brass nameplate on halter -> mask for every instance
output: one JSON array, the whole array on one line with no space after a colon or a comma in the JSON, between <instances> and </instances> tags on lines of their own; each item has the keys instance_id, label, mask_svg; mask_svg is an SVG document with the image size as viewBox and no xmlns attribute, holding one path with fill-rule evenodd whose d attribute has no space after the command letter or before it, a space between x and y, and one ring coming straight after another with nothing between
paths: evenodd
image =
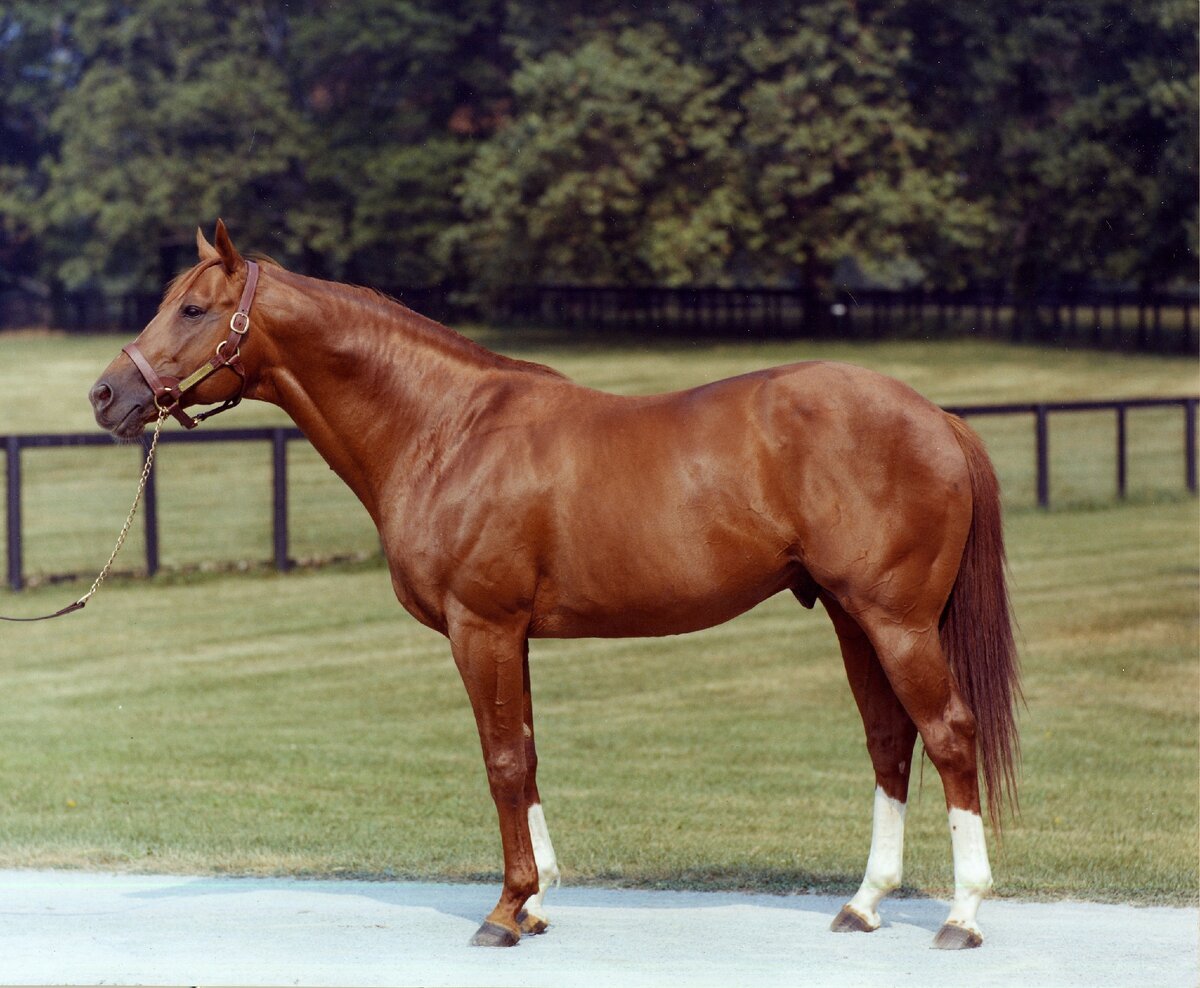
<instances>
[{"instance_id":1,"label":"brass nameplate on halter","mask_svg":"<svg viewBox=\"0 0 1200 988\"><path fill-rule=\"evenodd\" d=\"M200 368L183 380L178 383L178 389L181 394L208 377L214 372L215 368L210 365L205 365Z\"/></svg>"}]
</instances>

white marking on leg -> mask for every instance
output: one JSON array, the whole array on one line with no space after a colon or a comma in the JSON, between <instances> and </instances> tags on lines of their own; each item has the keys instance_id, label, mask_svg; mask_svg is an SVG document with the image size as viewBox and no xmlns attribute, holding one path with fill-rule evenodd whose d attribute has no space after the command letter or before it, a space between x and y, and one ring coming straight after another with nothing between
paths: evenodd
<instances>
[{"instance_id":1,"label":"white marking on leg","mask_svg":"<svg viewBox=\"0 0 1200 988\"><path fill-rule=\"evenodd\" d=\"M976 914L982 900L993 885L981 815L963 809L951 808L949 814L955 877L955 895L947 923L965 928L982 936L976 921Z\"/></svg>"},{"instance_id":2,"label":"white marking on leg","mask_svg":"<svg viewBox=\"0 0 1200 988\"><path fill-rule=\"evenodd\" d=\"M547 920L543 910L543 899L551 884L558 884L560 880L560 873L541 804L532 804L528 810L528 823L538 875L539 885L538 891L526 901L524 908L529 914L539 919Z\"/></svg>"},{"instance_id":3,"label":"white marking on leg","mask_svg":"<svg viewBox=\"0 0 1200 988\"><path fill-rule=\"evenodd\" d=\"M877 910L879 904L886 895L900 885L903 865L904 827L906 804L888 796L878 786L875 791L871 848L862 885L846 907L858 914L874 930L881 922Z\"/></svg>"}]
</instances>

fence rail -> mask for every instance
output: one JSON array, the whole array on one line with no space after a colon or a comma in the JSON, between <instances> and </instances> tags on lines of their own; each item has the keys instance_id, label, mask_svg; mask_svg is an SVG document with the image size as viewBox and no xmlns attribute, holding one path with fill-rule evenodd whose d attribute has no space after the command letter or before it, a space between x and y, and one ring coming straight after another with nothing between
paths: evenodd
<instances>
[{"instance_id":1,"label":"fence rail","mask_svg":"<svg viewBox=\"0 0 1200 988\"><path fill-rule=\"evenodd\" d=\"M947 406L947 410L962 417L1031 416L1034 430L1037 505L1042 508L1050 507L1050 417L1054 414L1113 411L1115 418L1116 497L1126 497L1128 476L1127 414L1134 409L1179 407L1184 417L1183 482L1189 492L1197 494L1197 409L1200 397L1180 396L1127 399ZM281 572L293 565L289 555L287 444L305 438L294 426L234 429L209 429L202 432L164 432L159 440L164 445L239 442L265 442L272 447L272 532L273 564ZM115 447L110 437L99 433L11 435L0 437L6 456L7 583L10 589L20 591L25 584L22 549L22 451L74 447ZM143 504L143 522L145 529L145 570L151 576L159 571L159 540L156 483L153 472L148 479Z\"/></svg>"},{"instance_id":2,"label":"fence rail","mask_svg":"<svg viewBox=\"0 0 1200 988\"><path fill-rule=\"evenodd\" d=\"M305 438L296 427L271 427L267 428L211 429L200 432L162 432L159 443L165 445L239 442L267 442L272 446L272 521L273 561L276 569L282 572L292 567L289 552L287 477L287 443ZM6 479L7 582L11 590L21 590L24 585L21 493L22 485L21 454L23 450L54 449L77 447L115 447L112 438L101 433L10 435L2 438L6 456ZM147 482L141 509L145 534L145 567L148 575L155 575L160 568L156 477L152 470ZM148 445L143 441L143 464L148 451Z\"/></svg>"},{"instance_id":3,"label":"fence rail","mask_svg":"<svg viewBox=\"0 0 1200 988\"><path fill-rule=\"evenodd\" d=\"M1164 353L1195 353L1198 345L1197 316L1200 297L1188 292L1120 292L1078 291L1043 297L1018 298L1003 292L857 289L837 291L832 297L815 296L800 289L612 287L542 285L514 288L503 294L497 304L502 319L588 330L616 329L656 335L734 335L758 338L824 336L852 339L876 339L902 334L927 336L971 335L1022 343Z\"/></svg>"},{"instance_id":4,"label":"fence rail","mask_svg":"<svg viewBox=\"0 0 1200 988\"><path fill-rule=\"evenodd\" d=\"M901 334L929 336L971 335L1024 343L1195 355L1198 345L1200 297L1196 292L1141 292L1082 289L1026 298L994 290L947 291L929 290L840 289L827 297L792 288L746 288L538 285L510 287L481 307L467 294L444 285L421 288L391 288L390 294L421 313L445 321L486 318L586 330L620 330L660 336L732 336L758 338L830 336L849 339L875 339ZM161 297L153 292L110 297L93 292L38 296L24 290L0 291L0 327L47 326L74 331L135 330L153 318Z\"/></svg>"}]
</instances>

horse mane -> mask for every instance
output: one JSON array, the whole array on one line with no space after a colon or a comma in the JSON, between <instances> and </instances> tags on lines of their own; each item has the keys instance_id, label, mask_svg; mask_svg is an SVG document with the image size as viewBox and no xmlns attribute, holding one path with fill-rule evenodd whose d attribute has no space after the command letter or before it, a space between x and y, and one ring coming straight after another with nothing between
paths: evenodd
<instances>
[{"instance_id":1,"label":"horse mane","mask_svg":"<svg viewBox=\"0 0 1200 988\"><path fill-rule=\"evenodd\" d=\"M412 309L393 296L372 287L312 278L295 274L273 262L268 262L285 274L319 285L322 289L355 304L362 305L381 310L387 318L399 321L405 331L416 335L437 348L491 366L541 374L561 378L567 377L559 371L541 363L519 359L495 352L451 328Z\"/></svg>"}]
</instances>

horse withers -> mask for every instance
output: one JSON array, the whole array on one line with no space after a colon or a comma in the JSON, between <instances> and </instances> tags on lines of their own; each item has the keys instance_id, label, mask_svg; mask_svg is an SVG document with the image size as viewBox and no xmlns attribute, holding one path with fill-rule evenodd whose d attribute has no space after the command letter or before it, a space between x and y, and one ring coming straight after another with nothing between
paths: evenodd
<instances>
[{"instance_id":1,"label":"horse withers","mask_svg":"<svg viewBox=\"0 0 1200 988\"><path fill-rule=\"evenodd\" d=\"M978 778L982 775L994 826L1014 788L1018 675L1006 584L997 479L980 441L966 425L895 380L849 365L814 361L773 368L670 394L626 398L582 387L549 368L492 352L376 292L296 275L275 264L244 260L219 221L212 245L198 232L199 263L171 283L155 318L103 373L90 394L98 423L121 438L134 438L165 409L194 425L184 407L254 398L281 406L361 501L378 528L397 598L417 620L445 635L472 703L502 838L505 880L499 901L472 941L506 947L547 928L543 897L559 871L539 795L528 659L530 637L658 636L692 631L724 622L785 589L810 609L819 600L832 621L864 726L876 782L872 838L863 885L832 922L834 931L875 931L881 899L900 884L906 800L917 734L943 781L953 850L955 895L935 947L974 947L983 942L976 911L991 885Z\"/></svg>"}]
</instances>

